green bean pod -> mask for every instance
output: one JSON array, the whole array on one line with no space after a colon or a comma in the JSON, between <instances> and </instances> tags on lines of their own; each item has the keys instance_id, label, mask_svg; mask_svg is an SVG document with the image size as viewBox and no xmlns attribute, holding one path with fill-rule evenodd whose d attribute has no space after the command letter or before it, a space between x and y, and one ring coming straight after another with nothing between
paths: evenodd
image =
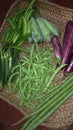
<instances>
[{"instance_id":1,"label":"green bean pod","mask_svg":"<svg viewBox=\"0 0 73 130\"><path fill-rule=\"evenodd\" d=\"M28 42L33 43L33 39L32 38L30 26L30 22L28 20L28 23L27 34L29 34L27 41L28 39Z\"/></svg>"},{"instance_id":2,"label":"green bean pod","mask_svg":"<svg viewBox=\"0 0 73 130\"><path fill-rule=\"evenodd\" d=\"M42 41L42 36L37 23L35 19L32 17L31 17L30 21L30 25L32 36L33 41L36 43L38 43Z\"/></svg>"},{"instance_id":3,"label":"green bean pod","mask_svg":"<svg viewBox=\"0 0 73 130\"><path fill-rule=\"evenodd\" d=\"M12 28L13 29L17 28L16 27L14 23L11 18L7 17L6 19L8 23L9 23Z\"/></svg>"},{"instance_id":4,"label":"green bean pod","mask_svg":"<svg viewBox=\"0 0 73 130\"><path fill-rule=\"evenodd\" d=\"M25 17L23 15L22 20L22 36L25 36L27 32L27 23Z\"/></svg>"},{"instance_id":5,"label":"green bean pod","mask_svg":"<svg viewBox=\"0 0 73 130\"><path fill-rule=\"evenodd\" d=\"M44 23L40 18L39 16L38 18L36 18L37 23L39 27L44 40L48 42L51 42L51 36L52 38L51 33L45 25Z\"/></svg>"},{"instance_id":6,"label":"green bean pod","mask_svg":"<svg viewBox=\"0 0 73 130\"><path fill-rule=\"evenodd\" d=\"M4 32L2 40L3 45L6 45L4 44L8 43L8 41L10 33L10 29L8 29Z\"/></svg>"},{"instance_id":7,"label":"green bean pod","mask_svg":"<svg viewBox=\"0 0 73 130\"><path fill-rule=\"evenodd\" d=\"M15 43L19 37L19 36L18 32L15 32L12 39L13 39L13 43Z\"/></svg>"},{"instance_id":8,"label":"green bean pod","mask_svg":"<svg viewBox=\"0 0 73 130\"><path fill-rule=\"evenodd\" d=\"M46 19L40 17L40 18L44 23L45 25L52 34L59 36L60 33L59 30L53 23Z\"/></svg>"}]
</instances>

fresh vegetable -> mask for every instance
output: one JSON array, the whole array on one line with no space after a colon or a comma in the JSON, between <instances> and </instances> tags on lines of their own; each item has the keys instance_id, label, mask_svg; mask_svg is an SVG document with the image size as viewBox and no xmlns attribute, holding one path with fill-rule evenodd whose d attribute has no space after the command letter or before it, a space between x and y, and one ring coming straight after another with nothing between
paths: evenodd
<instances>
[{"instance_id":1,"label":"fresh vegetable","mask_svg":"<svg viewBox=\"0 0 73 130\"><path fill-rule=\"evenodd\" d=\"M29 115L23 118L26 118L24 119L28 118L28 119L27 121L21 129L22 130L26 129L27 130L33 130L42 123L56 111L69 97L73 95L73 86L72 88L73 84L73 75L71 75L62 85L58 86L53 90L52 90L50 94L45 100L40 103L42 104L40 104L34 108L33 113L32 113ZM64 67L63 65L62 67Z\"/></svg>"},{"instance_id":2,"label":"fresh vegetable","mask_svg":"<svg viewBox=\"0 0 73 130\"><path fill-rule=\"evenodd\" d=\"M37 8L35 8L37 9L33 8L33 3L34 5L35 0L32 0L28 6L23 9L19 11L11 18L7 17L6 19L9 25L10 25L9 27L4 34L2 42L3 42L3 50L7 51L8 48L10 48L10 45L21 46L21 43L22 45L24 41L29 41L31 43L35 42L36 43L40 43L44 40L48 42L51 42L52 35L59 35L59 32L56 26L52 23L47 20L46 19L39 16L39 12ZM22 41L18 44L18 40L23 39L25 40L21 40ZM28 28L29 26L29 30Z\"/></svg>"},{"instance_id":3,"label":"fresh vegetable","mask_svg":"<svg viewBox=\"0 0 73 130\"><path fill-rule=\"evenodd\" d=\"M55 25L46 19L41 17L38 15L36 15L36 11L34 11L33 5L35 1L36 0L32 0L28 6L15 14L12 18L7 18L7 20L10 26L9 27L6 31L3 37L2 45L2 49L0 53L0 66L1 64L0 71L1 75L0 76L0 82L3 89L7 83L10 90L19 94L20 98L20 106L24 105L25 103L25 106L32 109L32 113L28 114L30 115L25 116L25 119L29 118L28 119L21 129L22 130L33 130L43 122L55 112L72 94L73 96L73 75L70 76L63 84L56 86L55 87L54 80L59 71L60 72L62 68L68 67L65 71L69 72L73 71L73 57L71 59L71 57L73 44L72 36L73 34L73 23L72 21L68 21L65 32L65 36L64 37L62 51L58 36L60 35L59 31ZM54 51L56 58L61 60L62 58L62 65L57 68L55 64L54 63L53 51L51 48L47 49L44 45L44 48L40 49L37 44L31 44L29 49L25 48L26 49L22 49L20 46L27 40L31 43L38 43L43 41L43 40L48 42L50 43L52 39L52 43L54 50ZM64 64L68 64L68 66L66 65Z\"/></svg>"},{"instance_id":4,"label":"fresh vegetable","mask_svg":"<svg viewBox=\"0 0 73 130\"><path fill-rule=\"evenodd\" d=\"M36 0L32 0L28 6L24 9L23 9L18 12L11 18L7 17L6 19L9 24L9 27L4 34L2 40L2 46L0 52L0 66L1 64L0 71L0 82L3 89L4 87L8 82L11 72L12 68L16 66L14 65L17 65L19 59L19 55L20 51L18 50L14 50L16 49L12 48L12 46L16 46L16 47L21 45L28 37L29 35L27 33L27 26L29 19L30 18L33 11L32 7L35 1Z\"/></svg>"},{"instance_id":5,"label":"fresh vegetable","mask_svg":"<svg viewBox=\"0 0 73 130\"><path fill-rule=\"evenodd\" d=\"M72 55L70 62L64 70L64 73L69 73L73 72L73 57Z\"/></svg>"},{"instance_id":6,"label":"fresh vegetable","mask_svg":"<svg viewBox=\"0 0 73 130\"><path fill-rule=\"evenodd\" d=\"M19 94L21 99L19 100L21 101L20 105L23 105L25 102L25 105L32 108L34 105L39 103L39 101L43 99L49 92L53 85L53 80L57 72L55 72L56 70L56 66L57 65L53 64L54 60L53 57L53 53L52 49L49 49L49 50L44 46L45 47L41 50L36 43L36 47L33 43L30 48L29 53L24 53L24 56L23 54L22 59L19 64L18 64L12 69L12 73L9 80L9 85L8 85L11 90L15 88L15 92L17 90ZM16 80L13 83L15 85L12 85L12 80L13 78ZM18 49L20 50L19 47ZM15 72L15 75L14 72L15 70ZM50 78L51 75L51 80ZM28 57L26 56L28 55ZM15 69L16 70L17 70L16 72ZM14 78L15 76L16 78ZM15 87L12 87L13 86Z\"/></svg>"},{"instance_id":7,"label":"fresh vegetable","mask_svg":"<svg viewBox=\"0 0 73 130\"><path fill-rule=\"evenodd\" d=\"M58 36L55 36L55 34L52 38L52 43L54 51L54 53L59 63L61 63L62 57L62 53L61 46Z\"/></svg>"},{"instance_id":8,"label":"fresh vegetable","mask_svg":"<svg viewBox=\"0 0 73 130\"><path fill-rule=\"evenodd\" d=\"M30 27L33 41L36 43L38 43L42 41L42 36L39 28L35 18L33 17L31 17L30 22Z\"/></svg>"},{"instance_id":9,"label":"fresh vegetable","mask_svg":"<svg viewBox=\"0 0 73 130\"><path fill-rule=\"evenodd\" d=\"M50 103L50 107L44 108L44 110L40 113L38 113L38 115L32 117L34 117L33 120L31 116L32 121L31 121L27 124L26 124L19 130L26 130L24 129L29 130L35 130L35 128L36 128L42 123L56 111L56 109L58 109L63 103L64 102L69 98L71 98L69 97L73 95L73 91L72 93L73 89L73 88L68 89L70 90L66 90L68 91L62 94L62 95L57 98L57 100L55 100L51 105ZM57 105L56 106L56 104L57 104ZM29 121L29 120L28 119L28 121Z\"/></svg>"},{"instance_id":10,"label":"fresh vegetable","mask_svg":"<svg viewBox=\"0 0 73 130\"><path fill-rule=\"evenodd\" d=\"M62 52L62 64L68 64L70 61L69 62L73 48L73 22L72 21L68 21L66 25L66 27L63 41Z\"/></svg>"},{"instance_id":11,"label":"fresh vegetable","mask_svg":"<svg viewBox=\"0 0 73 130\"><path fill-rule=\"evenodd\" d=\"M49 30L45 25L41 18L39 17L40 18L36 18L37 23L39 27L44 40L48 42L51 42L51 34Z\"/></svg>"},{"instance_id":12,"label":"fresh vegetable","mask_svg":"<svg viewBox=\"0 0 73 130\"><path fill-rule=\"evenodd\" d=\"M24 15L25 18L26 16L27 22L30 17L30 15L32 11L30 10L34 10L32 8L36 0L31 0L27 7L24 8L16 12L16 13L12 18L14 22L18 19L16 18L20 18L19 17ZM28 16L29 16L29 17L28 18Z\"/></svg>"},{"instance_id":13,"label":"fresh vegetable","mask_svg":"<svg viewBox=\"0 0 73 130\"><path fill-rule=\"evenodd\" d=\"M32 16L34 17L31 17L30 22L31 32L33 41L36 43L42 42L44 40L48 42L50 42L52 37L52 35L57 35L58 37L60 33L59 32L59 31L56 26L44 18L40 17L38 13L36 13Z\"/></svg>"},{"instance_id":14,"label":"fresh vegetable","mask_svg":"<svg viewBox=\"0 0 73 130\"><path fill-rule=\"evenodd\" d=\"M48 20L44 18L41 18L41 19L45 24L49 31L54 35L59 36L60 33L58 28L51 22Z\"/></svg>"},{"instance_id":15,"label":"fresh vegetable","mask_svg":"<svg viewBox=\"0 0 73 130\"><path fill-rule=\"evenodd\" d=\"M56 25L54 25L44 18L40 17L39 14L34 14L30 19L29 23L30 27L31 31L30 29L31 34L30 38L27 39L29 39L28 42L29 40L32 44L32 38L34 42L37 43L44 41L42 40L49 42L51 42L52 35L55 35L53 34L58 35L59 35L59 31L58 30L55 26Z\"/></svg>"},{"instance_id":16,"label":"fresh vegetable","mask_svg":"<svg viewBox=\"0 0 73 130\"><path fill-rule=\"evenodd\" d=\"M12 39L13 44L17 42L15 41L17 41L19 37L19 33L17 32L15 32Z\"/></svg>"},{"instance_id":17,"label":"fresh vegetable","mask_svg":"<svg viewBox=\"0 0 73 130\"><path fill-rule=\"evenodd\" d=\"M24 16L22 18L22 33L21 31L23 37L24 36L25 36L27 32L27 22Z\"/></svg>"},{"instance_id":18,"label":"fresh vegetable","mask_svg":"<svg viewBox=\"0 0 73 130\"><path fill-rule=\"evenodd\" d=\"M28 36L27 30L28 26L28 22L31 16L33 11L32 7L35 2L35 0L32 0L28 6L24 9L23 9L15 14L12 18L6 17L8 18L6 18L8 23L9 23L10 26L9 27L4 34L3 37L2 44L3 42L3 50L6 51L12 46L9 45L16 45L17 47L17 43L19 47L19 45L20 45L26 40L27 40L30 34ZM24 39L24 40L20 40L20 39ZM20 43L18 43L18 41L19 40Z\"/></svg>"},{"instance_id":19,"label":"fresh vegetable","mask_svg":"<svg viewBox=\"0 0 73 130\"><path fill-rule=\"evenodd\" d=\"M11 18L7 17L6 19L8 23L9 23L12 28L13 29L17 28L16 27L14 23Z\"/></svg>"},{"instance_id":20,"label":"fresh vegetable","mask_svg":"<svg viewBox=\"0 0 73 130\"><path fill-rule=\"evenodd\" d=\"M2 45L7 48L8 48L10 42L11 43L12 43L12 39L15 32L14 30L9 28L10 29L7 29L3 36L2 41ZM11 35L10 36L10 34L11 34ZM4 48L3 47L3 49L4 49Z\"/></svg>"},{"instance_id":21,"label":"fresh vegetable","mask_svg":"<svg viewBox=\"0 0 73 130\"><path fill-rule=\"evenodd\" d=\"M3 89L7 83L9 78L12 67L12 58L10 54L10 52L8 52L4 53L0 52L0 84L2 88Z\"/></svg>"}]
</instances>

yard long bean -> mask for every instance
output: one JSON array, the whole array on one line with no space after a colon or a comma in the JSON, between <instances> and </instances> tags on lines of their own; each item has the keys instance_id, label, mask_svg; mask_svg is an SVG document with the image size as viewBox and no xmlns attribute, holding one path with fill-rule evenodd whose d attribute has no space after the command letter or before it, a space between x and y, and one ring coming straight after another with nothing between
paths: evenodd
<instances>
[{"instance_id":1,"label":"yard long bean","mask_svg":"<svg viewBox=\"0 0 73 130\"><path fill-rule=\"evenodd\" d=\"M37 112L37 116L35 113L35 117L33 114L33 118L29 119L27 123L26 121L27 125L25 125L29 127L26 127L26 130L28 129L29 130L34 130L34 126L36 128L37 125L38 127L38 124L40 124L47 118L55 111L56 111L56 109L60 107L60 105L64 103L72 94L73 96L73 82L71 82L73 79L69 79L69 83L70 83L67 87L65 83L65 87L63 83L64 88L56 95L57 96L59 96L54 99L51 100L53 100L51 104L49 104L49 100L48 99L47 103L44 104L42 109L42 105L41 108L41 112L40 110L38 114ZM24 127L20 130L24 130L25 126L24 124ZM39 119L40 119L40 123L39 123ZM34 121L35 123L36 125L34 125ZM55 96L52 97L53 99ZM40 116L43 115L42 117ZM30 119L30 124L29 122Z\"/></svg>"},{"instance_id":2,"label":"yard long bean","mask_svg":"<svg viewBox=\"0 0 73 130\"><path fill-rule=\"evenodd\" d=\"M30 117L31 117L30 122L32 119L32 117L33 119L35 115L36 117L36 113L37 114L44 109L46 103L46 107L48 103L48 106L53 102L62 94L66 91L68 90L66 89L69 89L73 84L72 80L73 82L73 76L71 76L64 82L66 83L64 83L60 86L54 88L50 91L50 95L46 98L44 99L46 100L44 100L39 104L33 108L33 112L22 118L21 120L14 124L15 125L19 124L20 123L26 119ZM28 125L28 122L27 123Z\"/></svg>"}]
</instances>

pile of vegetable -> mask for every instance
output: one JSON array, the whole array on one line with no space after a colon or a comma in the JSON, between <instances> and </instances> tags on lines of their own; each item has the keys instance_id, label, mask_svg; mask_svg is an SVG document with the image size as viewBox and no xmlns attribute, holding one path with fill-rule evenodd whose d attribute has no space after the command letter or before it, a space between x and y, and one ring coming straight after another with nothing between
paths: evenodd
<instances>
[{"instance_id":1,"label":"pile of vegetable","mask_svg":"<svg viewBox=\"0 0 73 130\"><path fill-rule=\"evenodd\" d=\"M7 17L6 19L9 25L9 26L8 30L7 28L2 38L2 45L0 50L1 52L1 70L2 70L1 74L4 75L3 73L6 73L5 81L3 80L5 79L0 79L2 88L4 88L4 87L7 83L11 74L9 71L10 71L8 66L11 66L11 69L18 64L19 59L19 55L22 50L21 49L21 45L26 41L28 41L30 43L42 43L44 41L51 42L52 38L52 35L57 35L57 36L59 35L59 31L55 25L49 21L39 16L39 12L37 8L33 8L33 4L35 3L35 0L32 0L28 6L23 9L16 12L14 16L10 17ZM9 62L5 60L4 55L10 55L10 60L11 58L10 62ZM5 63L3 67L3 62ZM8 68L6 69L4 71L4 68ZM4 59L5 61L3 61ZM2 77L4 78L4 76Z\"/></svg>"},{"instance_id":2,"label":"pile of vegetable","mask_svg":"<svg viewBox=\"0 0 73 130\"><path fill-rule=\"evenodd\" d=\"M53 63L54 59L53 52L52 48L51 48L48 50L45 45L43 49L40 49L37 44L36 45L35 47L34 43L30 48L28 56L27 57L26 53L23 53L21 59L19 63L14 67L13 68L11 72L11 75L9 79L8 85L11 90L11 91L16 92L18 91L20 96L20 106L22 106L24 104L29 107L32 108L35 103L39 104L40 102L41 101L48 95L50 90L52 89L53 85L53 80L52 82L53 78L55 77L53 76L54 74L57 75L54 73L58 73L59 70L56 69L56 65L54 64ZM52 80L49 79L51 78L49 77L52 77ZM16 80L14 80L12 79L14 79ZM10 83L12 82L12 84ZM13 80L13 83L12 81Z\"/></svg>"},{"instance_id":3,"label":"pile of vegetable","mask_svg":"<svg viewBox=\"0 0 73 130\"><path fill-rule=\"evenodd\" d=\"M66 68L65 66L64 71L65 75L66 73L70 73L73 72L73 21L68 21L66 25L65 33L64 34L63 42L62 47L59 40L59 37L55 36L55 34L52 38L52 43L54 51L54 53L60 64L58 65L62 64L66 64Z\"/></svg>"},{"instance_id":4,"label":"pile of vegetable","mask_svg":"<svg viewBox=\"0 0 73 130\"><path fill-rule=\"evenodd\" d=\"M51 91L49 96L45 99L38 105L33 109L33 112L26 116L20 121L13 125L16 125L20 123L20 122L26 120L24 119L28 119L25 124L24 124L20 130L35 130L35 128L36 128L42 123L56 111L61 105L73 95L73 75L71 75L66 81L65 83L60 86L58 86Z\"/></svg>"},{"instance_id":5,"label":"pile of vegetable","mask_svg":"<svg viewBox=\"0 0 73 130\"><path fill-rule=\"evenodd\" d=\"M72 94L73 96L73 77L72 73L68 76L66 81L59 85L55 86L54 81L54 79L60 71L64 72L64 74L66 73L73 72L73 23L72 21L68 21L65 32L62 46L59 40L60 35L60 31L59 30L53 23L46 19L40 16L39 13L38 9L33 6L35 2L35 0L31 0L30 4L23 9L19 11L16 12L14 16L10 17L7 17L6 19L9 25L9 27L5 32L2 39L2 43L0 49L0 66L1 64L0 71L0 85L1 89L5 89L4 88L7 84L10 91L14 93L18 94L20 98L20 106L24 105L31 108L32 112L26 116L22 120L15 124L15 125L26 119L28 119L21 129L22 130L33 130L42 123L56 111ZM25 41L29 42L27 46L29 45L29 47L24 48L21 46L25 46ZM51 44L50 48L47 47L46 43ZM42 49L38 46L42 43ZM45 42L45 46L43 46L43 42ZM57 61L57 65L55 64ZM65 79L65 75L63 75L64 77Z\"/></svg>"},{"instance_id":6,"label":"pile of vegetable","mask_svg":"<svg viewBox=\"0 0 73 130\"><path fill-rule=\"evenodd\" d=\"M39 13L38 9L34 8L33 9L33 5L35 1L36 0L32 0L30 4L28 6L21 10L17 12L14 16L10 17L7 17L6 19L10 26L9 27L6 31L3 36L2 45L3 43L3 50L5 51L10 48L12 47L10 46L19 46L23 43L25 42L23 41L29 41L31 43L41 43L43 41L51 42L52 35L56 35L59 36L59 32L60 33L58 28L51 22L46 19L41 17L39 14Z\"/></svg>"}]
</instances>

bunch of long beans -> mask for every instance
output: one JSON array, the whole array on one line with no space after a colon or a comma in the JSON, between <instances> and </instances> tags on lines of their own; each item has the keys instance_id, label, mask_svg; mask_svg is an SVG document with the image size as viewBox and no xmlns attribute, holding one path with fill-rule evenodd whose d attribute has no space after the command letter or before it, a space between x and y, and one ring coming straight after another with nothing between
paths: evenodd
<instances>
[{"instance_id":1,"label":"bunch of long beans","mask_svg":"<svg viewBox=\"0 0 73 130\"><path fill-rule=\"evenodd\" d=\"M28 56L26 56L26 52L25 54L24 52L21 60L18 64L18 65L15 66L12 71L12 75L10 76L9 83L8 85L10 89L14 91L18 90L20 97L21 105L24 104L29 107L31 107L35 105L36 102L37 104L44 98L48 95L50 90L52 89L53 85L53 80L57 73L59 72L60 68L56 69L56 65L54 64L53 63L54 59L53 55L53 51L52 48L48 49L44 46L44 48L42 49L39 48L37 43L36 46L33 44L30 49ZM13 77L16 77L16 79L14 78L15 79L13 85L12 82ZM35 49L36 47L36 51ZM50 77L51 75L51 79Z\"/></svg>"},{"instance_id":2,"label":"bunch of long beans","mask_svg":"<svg viewBox=\"0 0 73 130\"><path fill-rule=\"evenodd\" d=\"M20 130L35 130L35 128L36 128L42 123L56 111L63 103L73 95L73 74L61 85L56 87L51 91L49 96L45 99L38 105L33 109L33 113L31 113L31 114L24 117L25 118L21 120L23 121L23 120L28 118L27 122L24 124ZM18 124L20 122L19 120Z\"/></svg>"}]
</instances>

